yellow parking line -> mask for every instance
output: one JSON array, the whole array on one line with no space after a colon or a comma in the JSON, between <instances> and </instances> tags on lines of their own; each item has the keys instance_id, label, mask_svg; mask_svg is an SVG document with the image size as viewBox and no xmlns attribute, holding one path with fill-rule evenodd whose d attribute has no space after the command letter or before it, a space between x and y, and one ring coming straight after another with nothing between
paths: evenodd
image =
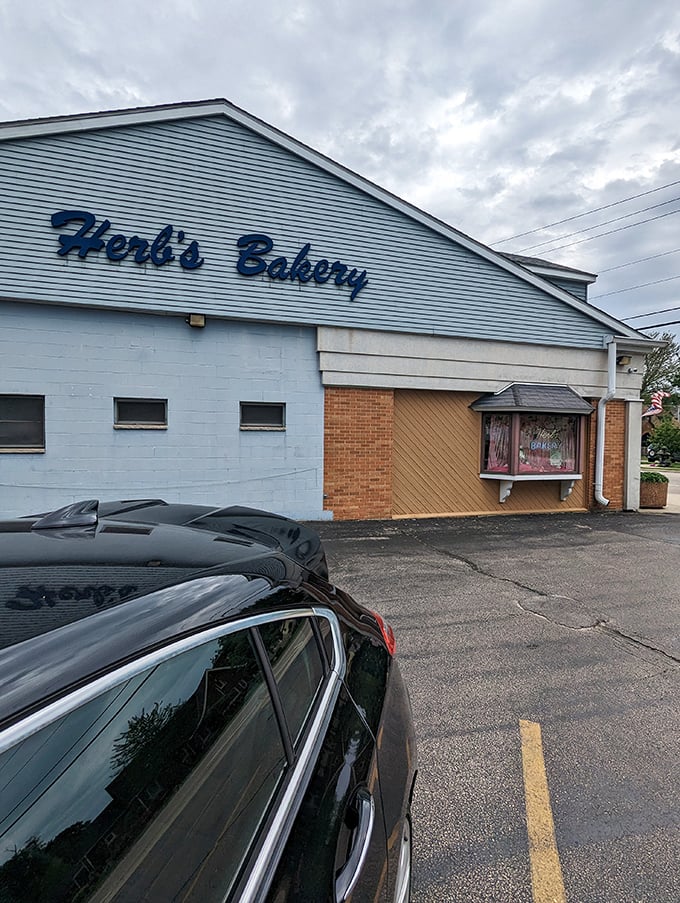
<instances>
[{"instance_id":1,"label":"yellow parking line","mask_svg":"<svg viewBox=\"0 0 680 903\"><path fill-rule=\"evenodd\" d=\"M534 903L566 903L566 899L559 856L557 848L543 753L540 724L531 721L519 720L520 730L527 824L533 898Z\"/></svg>"}]
</instances>

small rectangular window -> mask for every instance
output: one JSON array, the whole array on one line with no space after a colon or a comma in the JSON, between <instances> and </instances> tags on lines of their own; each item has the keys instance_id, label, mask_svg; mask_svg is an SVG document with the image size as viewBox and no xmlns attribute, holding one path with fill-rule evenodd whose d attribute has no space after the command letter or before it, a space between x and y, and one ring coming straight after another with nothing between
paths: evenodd
<instances>
[{"instance_id":1,"label":"small rectangular window","mask_svg":"<svg viewBox=\"0 0 680 903\"><path fill-rule=\"evenodd\" d=\"M240 402L240 428L245 430L249 429L272 430L285 430L285 403Z\"/></svg>"},{"instance_id":2,"label":"small rectangular window","mask_svg":"<svg viewBox=\"0 0 680 903\"><path fill-rule=\"evenodd\" d=\"M114 398L114 428L123 429L167 429L167 399L129 398Z\"/></svg>"},{"instance_id":3,"label":"small rectangular window","mask_svg":"<svg viewBox=\"0 0 680 903\"><path fill-rule=\"evenodd\" d=\"M0 452L41 452L45 450L44 420L44 395L17 395L1 394L0 399Z\"/></svg>"}]
</instances>

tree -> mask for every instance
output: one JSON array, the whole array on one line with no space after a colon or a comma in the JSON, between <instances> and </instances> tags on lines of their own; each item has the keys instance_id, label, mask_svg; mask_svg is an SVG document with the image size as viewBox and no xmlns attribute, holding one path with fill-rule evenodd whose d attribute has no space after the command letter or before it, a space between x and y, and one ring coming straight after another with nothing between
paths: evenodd
<instances>
[{"instance_id":1,"label":"tree","mask_svg":"<svg viewBox=\"0 0 680 903\"><path fill-rule=\"evenodd\" d=\"M664 448L672 455L680 455L680 429L673 422L671 417L667 416L661 419L654 427L651 437L651 444L657 452L660 448Z\"/></svg>"},{"instance_id":2,"label":"tree","mask_svg":"<svg viewBox=\"0 0 680 903\"><path fill-rule=\"evenodd\" d=\"M648 333L649 338L663 341L667 343L664 347L656 348L647 355L641 390L641 395L645 403L649 404L652 393L659 390L667 391L673 396L677 395L680 388L680 343L675 335L670 332L661 333L653 331Z\"/></svg>"},{"instance_id":3,"label":"tree","mask_svg":"<svg viewBox=\"0 0 680 903\"><path fill-rule=\"evenodd\" d=\"M129 719L127 729L114 741L112 763L115 769L124 769L136 759L142 763L157 754L157 743L164 729L171 719L177 708L170 704L161 707L157 701L148 713L143 708L140 713Z\"/></svg>"}]
</instances>

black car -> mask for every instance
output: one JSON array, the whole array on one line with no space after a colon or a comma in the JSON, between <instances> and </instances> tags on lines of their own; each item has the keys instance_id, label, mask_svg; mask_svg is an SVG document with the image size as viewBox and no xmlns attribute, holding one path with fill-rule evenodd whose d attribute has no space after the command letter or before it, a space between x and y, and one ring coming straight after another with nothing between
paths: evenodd
<instances>
[{"instance_id":1,"label":"black car","mask_svg":"<svg viewBox=\"0 0 680 903\"><path fill-rule=\"evenodd\" d=\"M50 513L0 522L0 899L4 903L184 901L405 901L409 899L411 843L410 806L416 763L410 706L394 655L394 637L388 624L329 583L325 555L316 532L294 521L255 510L168 504L160 500L78 503Z\"/></svg>"}]
</instances>

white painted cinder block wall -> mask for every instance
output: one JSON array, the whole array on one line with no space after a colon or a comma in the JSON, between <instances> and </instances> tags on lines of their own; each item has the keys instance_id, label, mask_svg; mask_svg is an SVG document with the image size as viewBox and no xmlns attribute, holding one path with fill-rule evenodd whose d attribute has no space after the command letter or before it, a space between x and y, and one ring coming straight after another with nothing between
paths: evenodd
<instances>
[{"instance_id":1,"label":"white painted cinder block wall","mask_svg":"<svg viewBox=\"0 0 680 903\"><path fill-rule=\"evenodd\" d=\"M0 454L0 516L39 512L85 498L159 497L169 501L261 507L304 520L323 517L323 392L318 368L315 329L209 319L204 329L190 328L182 318L6 302L0 304L0 393L42 394L46 399L46 450L44 454ZM113 430L113 397L168 398L168 430ZM239 431L239 401L286 402L286 431Z\"/></svg>"}]
</instances>

